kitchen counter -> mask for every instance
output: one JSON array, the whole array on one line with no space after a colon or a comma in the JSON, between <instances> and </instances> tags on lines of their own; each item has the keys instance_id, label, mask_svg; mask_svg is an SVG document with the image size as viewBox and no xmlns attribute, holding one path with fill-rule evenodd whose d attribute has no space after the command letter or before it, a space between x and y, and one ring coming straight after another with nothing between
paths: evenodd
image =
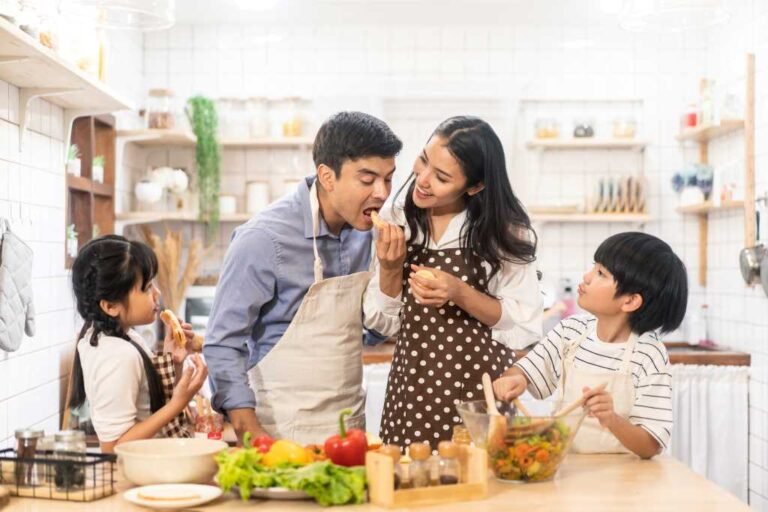
<instances>
[{"instance_id":1,"label":"kitchen counter","mask_svg":"<svg viewBox=\"0 0 768 512\"><path fill-rule=\"evenodd\" d=\"M496 512L513 509L523 511L614 512L639 510L680 512L685 511L723 511L736 512L749 510L747 505L671 457L660 457L646 462L630 455L573 455L568 458L555 481L532 484L503 484L491 479L488 497L483 501L461 502L425 507L418 509L445 512ZM130 504L119 494L87 504L14 498L4 511L15 512L122 511L145 510ZM233 495L226 495L211 503L194 509L208 511L229 510L288 511L325 510L311 501L254 501L242 502ZM345 506L336 510L351 512L386 510L372 505ZM122 482L119 486L122 491L130 486Z\"/></svg>"},{"instance_id":2,"label":"kitchen counter","mask_svg":"<svg viewBox=\"0 0 768 512\"><path fill-rule=\"evenodd\" d=\"M721 347L705 347L693 346L683 342L665 342L669 355L671 364L706 365L733 366L748 366L752 363L750 354ZM387 363L391 362L394 351L394 343L387 342L376 346L363 347L363 364ZM527 353L528 349L514 351L518 359Z\"/></svg>"}]
</instances>

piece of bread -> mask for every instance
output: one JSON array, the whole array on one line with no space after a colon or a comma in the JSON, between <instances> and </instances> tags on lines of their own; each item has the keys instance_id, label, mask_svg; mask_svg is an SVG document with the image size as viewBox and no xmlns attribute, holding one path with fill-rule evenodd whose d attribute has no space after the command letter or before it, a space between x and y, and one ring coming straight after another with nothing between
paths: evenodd
<instances>
[{"instance_id":1,"label":"piece of bread","mask_svg":"<svg viewBox=\"0 0 768 512\"><path fill-rule=\"evenodd\" d=\"M194 351L195 352L201 352L203 347L204 342L204 338L202 335L195 333L193 339L190 345L190 350Z\"/></svg>"},{"instance_id":2,"label":"piece of bread","mask_svg":"<svg viewBox=\"0 0 768 512\"><path fill-rule=\"evenodd\" d=\"M186 337L179 321L175 314L169 309L165 309L160 313L160 317L166 324L170 328L172 337L176 345L180 348L184 348L187 342Z\"/></svg>"},{"instance_id":3,"label":"piece of bread","mask_svg":"<svg viewBox=\"0 0 768 512\"><path fill-rule=\"evenodd\" d=\"M425 269L422 269L418 271L417 270L416 275L423 277L427 279L436 279L436 277L434 273L430 271Z\"/></svg>"},{"instance_id":4,"label":"piece of bread","mask_svg":"<svg viewBox=\"0 0 768 512\"><path fill-rule=\"evenodd\" d=\"M380 229L386 227L387 223L380 218L378 211L375 210L371 212L371 219L375 227Z\"/></svg>"}]
</instances>

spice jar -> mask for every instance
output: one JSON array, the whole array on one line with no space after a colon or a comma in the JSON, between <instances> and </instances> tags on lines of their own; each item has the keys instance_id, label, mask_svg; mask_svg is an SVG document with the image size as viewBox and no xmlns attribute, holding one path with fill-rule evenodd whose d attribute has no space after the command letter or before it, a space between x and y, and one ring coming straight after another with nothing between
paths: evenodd
<instances>
[{"instance_id":1,"label":"spice jar","mask_svg":"<svg viewBox=\"0 0 768 512\"><path fill-rule=\"evenodd\" d=\"M536 138L542 139L555 138L559 137L559 123L555 119L549 118L536 119L535 126L535 132Z\"/></svg>"},{"instance_id":2,"label":"spice jar","mask_svg":"<svg viewBox=\"0 0 768 512\"><path fill-rule=\"evenodd\" d=\"M171 129L175 126L172 108L173 92L168 89L150 89L148 93L147 116L147 127L150 129Z\"/></svg>"},{"instance_id":3,"label":"spice jar","mask_svg":"<svg viewBox=\"0 0 768 512\"><path fill-rule=\"evenodd\" d=\"M17 443L16 453L18 460L15 469L15 473L16 483L21 486L35 485L37 482L34 459L37 451L38 440L44 436L43 430L27 429L20 429L15 431L15 436Z\"/></svg>"},{"instance_id":4,"label":"spice jar","mask_svg":"<svg viewBox=\"0 0 768 512\"><path fill-rule=\"evenodd\" d=\"M56 433L54 437L54 450L53 457L56 461L55 474L55 484L58 489L67 489L80 488L84 485L85 477L84 469L82 464L85 460L86 456L86 447L85 432L76 430L67 430Z\"/></svg>"},{"instance_id":5,"label":"spice jar","mask_svg":"<svg viewBox=\"0 0 768 512\"><path fill-rule=\"evenodd\" d=\"M459 483L460 469L458 458L458 446L454 443L450 441L441 441L438 446L438 454L440 458L438 464L438 481L440 485L450 485Z\"/></svg>"},{"instance_id":6,"label":"spice jar","mask_svg":"<svg viewBox=\"0 0 768 512\"><path fill-rule=\"evenodd\" d=\"M409 455L411 459L409 470L410 480L413 488L428 487L430 483L430 469L428 459L431 454L430 444L423 443L412 443L409 447Z\"/></svg>"},{"instance_id":7,"label":"spice jar","mask_svg":"<svg viewBox=\"0 0 768 512\"><path fill-rule=\"evenodd\" d=\"M401 452L399 446L390 444L382 445L378 450L378 452L384 455L391 457L394 463L394 490L400 489L404 481L402 468L400 464Z\"/></svg>"},{"instance_id":8,"label":"spice jar","mask_svg":"<svg viewBox=\"0 0 768 512\"><path fill-rule=\"evenodd\" d=\"M453 427L452 442L456 444L469 445L471 442L471 437L467 428L463 425L456 425Z\"/></svg>"}]
</instances>

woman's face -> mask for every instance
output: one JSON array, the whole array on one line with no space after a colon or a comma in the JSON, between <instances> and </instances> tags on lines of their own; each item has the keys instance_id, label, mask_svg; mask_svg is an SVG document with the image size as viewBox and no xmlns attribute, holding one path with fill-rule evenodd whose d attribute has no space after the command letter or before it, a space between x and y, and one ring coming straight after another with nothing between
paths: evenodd
<instances>
[{"instance_id":1,"label":"woman's face","mask_svg":"<svg viewBox=\"0 0 768 512\"><path fill-rule=\"evenodd\" d=\"M460 210L464 208L464 197L465 193L472 195L482 190L482 183L466 189L467 180L459 161L451 154L446 145L446 139L435 134L428 142L414 164L415 184L413 192L413 200L417 207L424 209L439 210Z\"/></svg>"}]
</instances>

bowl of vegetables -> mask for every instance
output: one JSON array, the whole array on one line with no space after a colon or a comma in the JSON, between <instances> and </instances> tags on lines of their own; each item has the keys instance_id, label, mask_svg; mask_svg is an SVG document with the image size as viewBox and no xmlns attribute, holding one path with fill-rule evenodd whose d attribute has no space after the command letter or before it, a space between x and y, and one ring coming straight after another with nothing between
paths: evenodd
<instances>
[{"instance_id":1,"label":"bowl of vegetables","mask_svg":"<svg viewBox=\"0 0 768 512\"><path fill-rule=\"evenodd\" d=\"M560 411L560 402L524 401L523 406L530 412L530 416L525 416L515 408L499 404L502 416L490 415L485 401L469 401L457 405L457 409L475 445L487 449L489 464L497 480L505 482L535 482L551 480L555 475L565 459L574 438L584 418L584 411L580 408L566 414L554 416L555 411Z\"/></svg>"}]
</instances>

